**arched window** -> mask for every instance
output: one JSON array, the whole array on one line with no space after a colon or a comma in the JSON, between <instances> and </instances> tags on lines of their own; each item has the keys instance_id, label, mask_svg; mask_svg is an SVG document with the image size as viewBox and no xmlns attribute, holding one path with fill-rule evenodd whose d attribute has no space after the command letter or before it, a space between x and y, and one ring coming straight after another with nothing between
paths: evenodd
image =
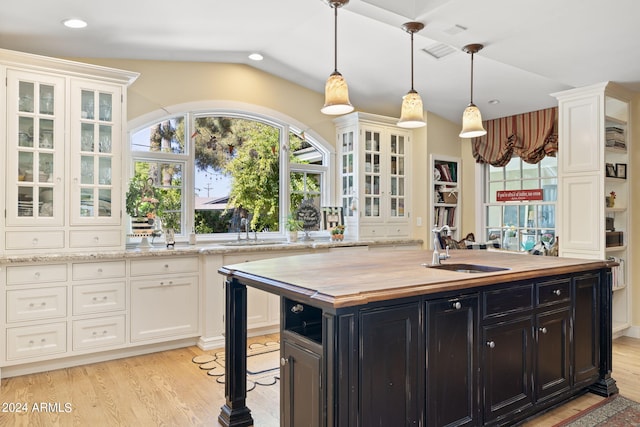
<instances>
[{"instance_id":1,"label":"arched window","mask_svg":"<svg viewBox=\"0 0 640 427\"><path fill-rule=\"evenodd\" d=\"M194 231L200 240L220 238L231 239L276 236L284 233L284 219L304 200L311 200L318 208L332 204L330 164L333 148L310 131L280 115L217 108L194 110L153 119L135 127L130 134L130 178L139 175L153 179L156 191L160 195L159 214L163 228L173 228L178 241Z\"/></svg>"}]
</instances>

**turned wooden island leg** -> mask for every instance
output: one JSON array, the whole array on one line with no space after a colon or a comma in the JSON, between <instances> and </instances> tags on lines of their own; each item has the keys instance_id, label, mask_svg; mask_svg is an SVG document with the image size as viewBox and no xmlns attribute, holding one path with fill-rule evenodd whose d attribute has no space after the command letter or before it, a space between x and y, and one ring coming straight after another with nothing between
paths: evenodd
<instances>
[{"instance_id":1,"label":"turned wooden island leg","mask_svg":"<svg viewBox=\"0 0 640 427\"><path fill-rule=\"evenodd\" d=\"M254 425L250 410L246 405L246 367L247 345L247 288L236 279L226 280L225 293L225 393L226 403L222 406L218 419L221 424L226 427L248 427Z\"/></svg>"}]
</instances>

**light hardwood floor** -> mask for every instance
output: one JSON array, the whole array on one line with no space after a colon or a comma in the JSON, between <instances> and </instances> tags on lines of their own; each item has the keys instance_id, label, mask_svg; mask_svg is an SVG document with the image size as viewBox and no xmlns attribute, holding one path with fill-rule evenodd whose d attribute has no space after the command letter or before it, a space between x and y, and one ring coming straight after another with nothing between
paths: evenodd
<instances>
[{"instance_id":1,"label":"light hardwood floor","mask_svg":"<svg viewBox=\"0 0 640 427\"><path fill-rule=\"evenodd\" d=\"M138 427L169 426L216 426L220 407L224 402L224 387L190 361L194 356L206 353L195 346L181 349L37 374L3 379L0 390L0 426L48 427L53 426L134 426ZM622 395L640 402L640 339L622 337L614 341L613 352L614 376ZM279 390L277 386L259 387L248 393L247 403L252 412L257 427L277 427L279 423ZM603 399L592 394L586 394L525 424L526 427L541 427L550 426ZM16 404L27 404L26 412L15 412ZM277 334L264 337L269 340L277 339ZM71 404L70 411L65 412L66 403ZM11 408L14 412L1 412Z\"/></svg>"}]
</instances>

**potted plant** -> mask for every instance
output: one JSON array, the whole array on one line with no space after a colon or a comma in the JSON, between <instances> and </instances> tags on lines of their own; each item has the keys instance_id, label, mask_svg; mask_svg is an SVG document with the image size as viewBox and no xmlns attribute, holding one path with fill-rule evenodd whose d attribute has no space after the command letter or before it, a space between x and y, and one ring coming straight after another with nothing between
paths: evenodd
<instances>
[{"instance_id":1,"label":"potted plant","mask_svg":"<svg viewBox=\"0 0 640 427\"><path fill-rule=\"evenodd\" d=\"M296 242L297 240L298 232L303 230L304 225L303 221L296 218L293 214L289 214L286 221L285 226L287 233L287 242Z\"/></svg>"},{"instance_id":2,"label":"potted plant","mask_svg":"<svg viewBox=\"0 0 640 427\"><path fill-rule=\"evenodd\" d=\"M153 184L153 179L137 174L130 181L125 203L127 214L131 217L132 231L135 234L149 234L159 213L159 207L160 203L159 196Z\"/></svg>"},{"instance_id":3,"label":"potted plant","mask_svg":"<svg viewBox=\"0 0 640 427\"><path fill-rule=\"evenodd\" d=\"M335 227L331 229L331 240L338 241L342 241L344 238L344 234L345 226L343 225L336 225Z\"/></svg>"}]
</instances>

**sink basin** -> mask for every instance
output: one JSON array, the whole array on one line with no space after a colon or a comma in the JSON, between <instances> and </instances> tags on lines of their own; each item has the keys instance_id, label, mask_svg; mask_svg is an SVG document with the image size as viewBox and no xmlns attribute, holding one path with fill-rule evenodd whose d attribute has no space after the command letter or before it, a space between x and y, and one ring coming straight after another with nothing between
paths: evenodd
<instances>
[{"instance_id":1,"label":"sink basin","mask_svg":"<svg viewBox=\"0 0 640 427\"><path fill-rule=\"evenodd\" d=\"M285 244L285 241L269 240L241 240L239 241L232 241L220 243L221 245L226 246L249 246L270 245L276 245Z\"/></svg>"},{"instance_id":2,"label":"sink basin","mask_svg":"<svg viewBox=\"0 0 640 427\"><path fill-rule=\"evenodd\" d=\"M483 273L494 272L508 270L510 269L508 268L480 265L470 264L458 263L456 264L444 264L429 266L429 268L435 269L439 269L458 272L465 273Z\"/></svg>"}]
</instances>

